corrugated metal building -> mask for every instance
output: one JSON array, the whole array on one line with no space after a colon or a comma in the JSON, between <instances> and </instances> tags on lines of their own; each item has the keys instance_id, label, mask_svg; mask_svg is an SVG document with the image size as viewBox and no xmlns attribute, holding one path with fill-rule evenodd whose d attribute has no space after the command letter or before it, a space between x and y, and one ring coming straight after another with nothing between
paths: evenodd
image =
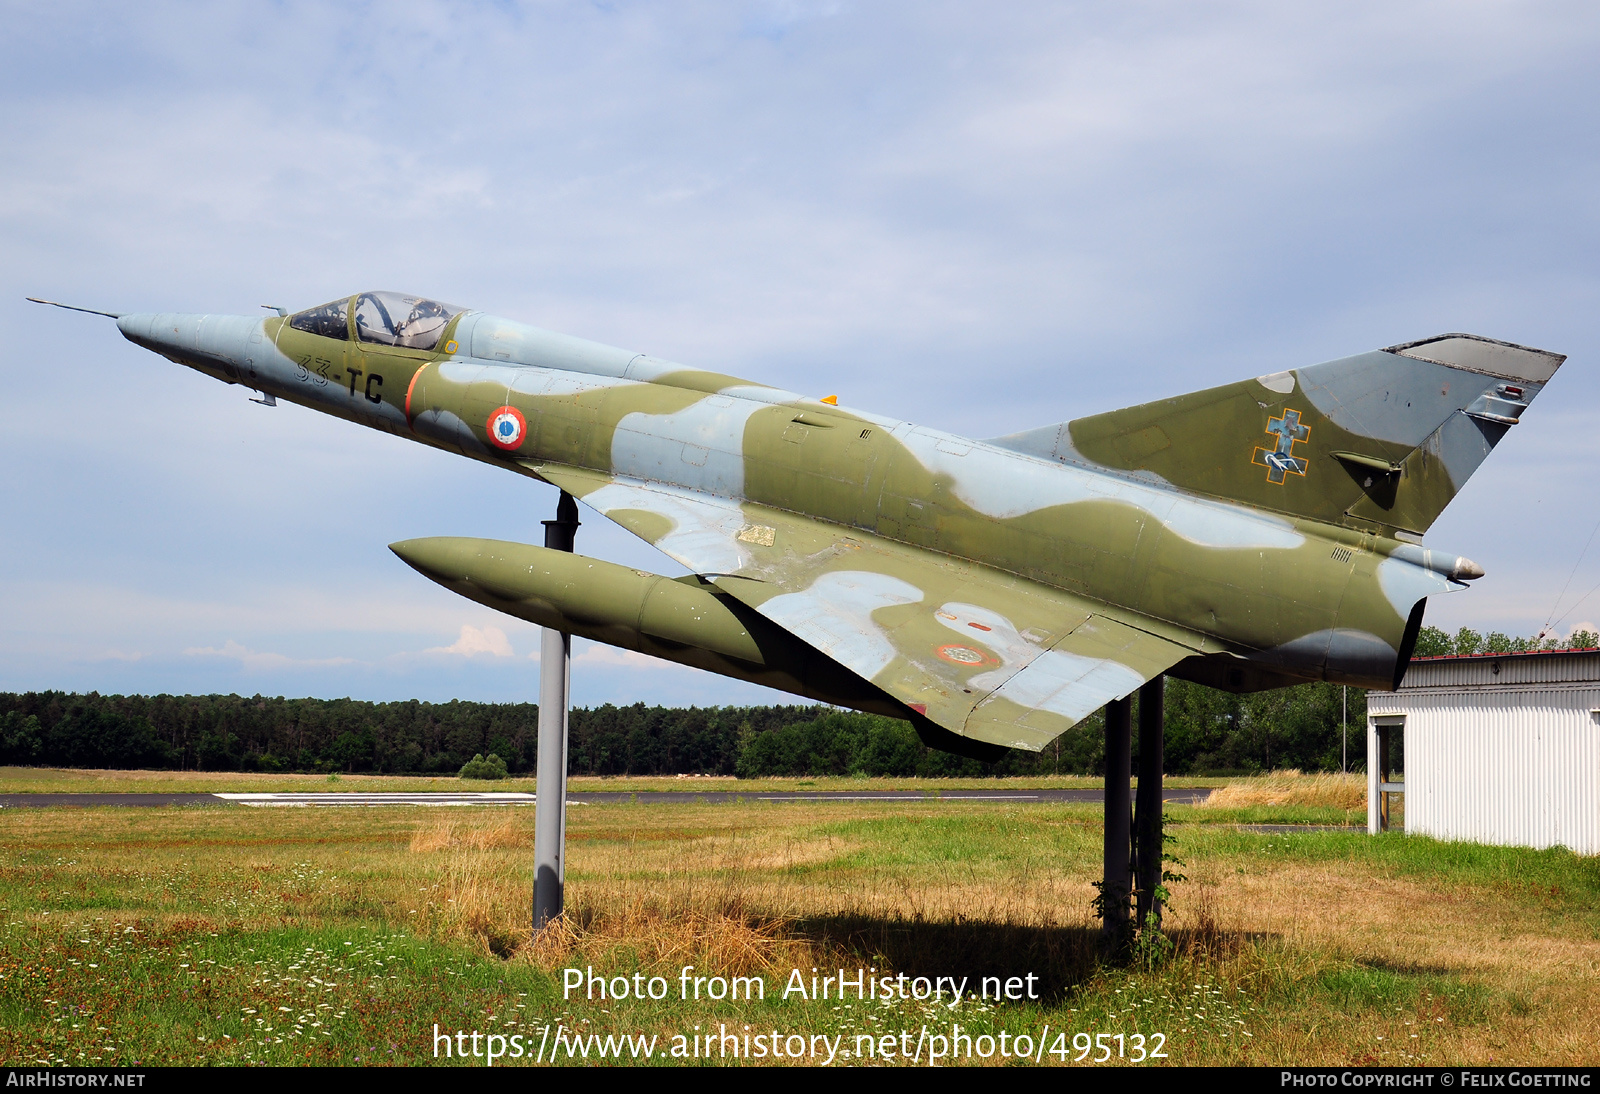
<instances>
[{"instance_id":1,"label":"corrugated metal building","mask_svg":"<svg viewBox=\"0 0 1600 1094\"><path fill-rule=\"evenodd\" d=\"M1581 854L1600 854L1600 651L1586 650L1414 659L1398 691L1368 694L1369 831L1385 828L1393 793L1403 793L1405 830L1445 839L1540 848L1561 845ZM1393 780L1397 768L1404 781Z\"/></svg>"}]
</instances>

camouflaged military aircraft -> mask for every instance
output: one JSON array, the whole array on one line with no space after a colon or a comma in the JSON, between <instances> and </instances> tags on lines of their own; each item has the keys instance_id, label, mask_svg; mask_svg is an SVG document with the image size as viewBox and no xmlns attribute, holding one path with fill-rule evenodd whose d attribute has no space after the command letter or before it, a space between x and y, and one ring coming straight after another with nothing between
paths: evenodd
<instances>
[{"instance_id":1,"label":"camouflaged military aircraft","mask_svg":"<svg viewBox=\"0 0 1600 1094\"><path fill-rule=\"evenodd\" d=\"M1471 335L1450 334L988 440L975 440L398 292L367 292L290 315L111 314L127 339L220 380L379 429L553 484L652 544L693 573L676 580L535 546L462 538L417 539L391 545L413 567L463 596L546 627L845 707L908 718L931 746L988 759L1007 747L1037 750L1092 712L1163 673L1242 692L1319 679L1390 690L1404 674L1428 598L1483 574L1470 560L1421 545L1422 535L1563 362L1563 356Z\"/></svg>"}]
</instances>

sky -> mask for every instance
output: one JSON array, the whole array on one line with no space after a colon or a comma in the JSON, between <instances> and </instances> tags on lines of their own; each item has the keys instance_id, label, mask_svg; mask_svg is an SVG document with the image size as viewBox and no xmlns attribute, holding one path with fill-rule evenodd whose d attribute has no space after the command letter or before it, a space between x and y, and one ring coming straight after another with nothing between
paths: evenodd
<instances>
[{"instance_id":1,"label":"sky","mask_svg":"<svg viewBox=\"0 0 1600 1094\"><path fill-rule=\"evenodd\" d=\"M1568 353L1569 362L1430 531L1429 544L1473 557L1489 576L1429 605L1428 623L1525 634L1600 620L1600 517L1599 331L1600 10L1587 3L745 3L4 3L10 59L1 72L0 255L0 689L530 701L537 698L538 629L454 596L402 565L385 545L414 536L461 535L540 542L555 491L496 469L229 387L124 342L109 320L25 304L32 295L113 311L259 312L262 303L297 309L370 288L407 291L975 437L992 436L1457 330ZM573 702L704 705L792 701L776 692L578 642ZM586 509L579 551L670 575L680 568Z\"/></svg>"}]
</instances>

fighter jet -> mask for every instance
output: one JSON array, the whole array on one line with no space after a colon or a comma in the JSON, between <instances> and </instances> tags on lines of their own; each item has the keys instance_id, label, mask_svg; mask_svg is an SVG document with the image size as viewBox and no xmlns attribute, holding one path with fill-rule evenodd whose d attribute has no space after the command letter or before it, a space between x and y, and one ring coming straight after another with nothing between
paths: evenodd
<instances>
[{"instance_id":1,"label":"fighter jet","mask_svg":"<svg viewBox=\"0 0 1600 1094\"><path fill-rule=\"evenodd\" d=\"M1564 356L1468 334L1449 334L981 441L399 292L366 292L289 315L111 314L126 339L216 379L352 421L552 484L676 559L692 576L672 579L536 546L465 538L415 539L391 546L410 566L466 597L543 626L836 705L908 719L935 748L991 759L1007 748L1038 750L1081 719L1163 673L1238 692L1320 680L1391 690L1403 677L1429 598L1483 574L1469 559L1423 545L1423 534L1564 361Z\"/></svg>"}]
</instances>

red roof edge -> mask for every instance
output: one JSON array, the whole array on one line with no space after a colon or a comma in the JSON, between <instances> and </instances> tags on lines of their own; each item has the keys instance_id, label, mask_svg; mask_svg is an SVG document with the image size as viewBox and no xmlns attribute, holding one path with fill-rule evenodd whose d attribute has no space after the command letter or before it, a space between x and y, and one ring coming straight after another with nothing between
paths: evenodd
<instances>
[{"instance_id":1,"label":"red roof edge","mask_svg":"<svg viewBox=\"0 0 1600 1094\"><path fill-rule=\"evenodd\" d=\"M1422 656L1414 656L1411 660L1415 662L1434 662L1446 660L1500 658L1526 656L1536 656L1553 654L1600 653L1600 648L1588 647L1586 648L1571 648L1491 652L1468 654L1453 654Z\"/></svg>"}]
</instances>

